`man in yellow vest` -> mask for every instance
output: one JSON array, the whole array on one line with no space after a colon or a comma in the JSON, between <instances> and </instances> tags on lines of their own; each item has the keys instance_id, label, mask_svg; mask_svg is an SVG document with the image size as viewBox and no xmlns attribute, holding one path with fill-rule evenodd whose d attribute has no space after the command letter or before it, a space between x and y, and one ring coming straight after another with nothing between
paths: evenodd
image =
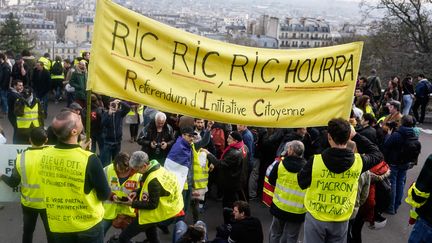
<instances>
[{"instance_id":1,"label":"man in yellow vest","mask_svg":"<svg viewBox=\"0 0 432 243\"><path fill-rule=\"evenodd\" d=\"M33 238L33 234L39 214L40 215L45 228L48 243L53 242L48 225L46 209L43 199L44 195L41 189L41 179L38 175L39 164L40 158L44 152L46 147L44 145L48 140L47 133L42 127L32 129L30 136L30 142L32 146L17 155L15 166L10 177L0 174L0 178L10 187L17 187L21 182L21 203L23 215L23 235L22 242L32 242Z\"/></svg>"},{"instance_id":2,"label":"man in yellow vest","mask_svg":"<svg viewBox=\"0 0 432 243\"><path fill-rule=\"evenodd\" d=\"M44 114L43 109L40 102L38 98L34 97L33 91L31 87L26 87L22 92L20 97L15 101L14 108L14 112L16 116L16 125L17 126L15 143L20 144L29 144L29 140L31 129L39 127L43 127L43 120Z\"/></svg>"},{"instance_id":3,"label":"man in yellow vest","mask_svg":"<svg viewBox=\"0 0 432 243\"><path fill-rule=\"evenodd\" d=\"M40 57L38 61L43 63L44 68L49 71L50 71L52 64L52 60L51 62L49 53L45 53L44 55Z\"/></svg>"},{"instance_id":4,"label":"man in yellow vest","mask_svg":"<svg viewBox=\"0 0 432 243\"><path fill-rule=\"evenodd\" d=\"M304 202L305 190L301 189L297 180L297 175L306 163L305 159L303 158L304 146L302 142L297 140L294 140L287 143L285 147L286 153L283 161L275 165L270 173L269 179L269 183L275 187L272 204L271 203L270 212L273 216L273 220L270 229L269 243L275 243L284 242L297 243L298 238L301 227L304 221L306 210L303 203Z\"/></svg>"},{"instance_id":5,"label":"man in yellow vest","mask_svg":"<svg viewBox=\"0 0 432 243\"><path fill-rule=\"evenodd\" d=\"M159 242L156 227L159 225L167 225L173 222L177 216L183 215L183 202L182 193L176 175L168 171L155 160L149 161L146 153L142 151L136 151L131 156L129 163L131 168L143 175L140 181L141 186L139 190L130 194L128 202L123 203L129 205L138 210L138 218L134 219L130 225L119 234L119 242L126 243L132 238L141 232L146 232L149 242Z\"/></svg>"},{"instance_id":6,"label":"man in yellow vest","mask_svg":"<svg viewBox=\"0 0 432 243\"><path fill-rule=\"evenodd\" d=\"M50 147L45 149L40 161L40 174L44 193L44 200L46 205L49 227L53 235L55 242L103 243L103 234L102 219L104 215L104 210L102 202L108 199L111 192L100 161L96 155L80 147L88 147L89 141L85 141L80 145L77 140L83 130L83 126L80 116L70 110L65 110L56 115L51 125L53 133L57 136L58 142L54 147Z\"/></svg>"},{"instance_id":7,"label":"man in yellow vest","mask_svg":"<svg viewBox=\"0 0 432 243\"><path fill-rule=\"evenodd\" d=\"M127 205L118 204L117 201L126 201L129 194L137 189L141 174L137 173L130 168L129 163L130 156L124 152L120 152L114 159L112 163L104 168L105 175L111 188L111 198L103 203L105 211L103 223L104 225L104 233L105 235L116 218L123 218L123 221L128 221L135 217L135 213L134 209ZM114 227L121 227L124 225L114 225Z\"/></svg>"},{"instance_id":8,"label":"man in yellow vest","mask_svg":"<svg viewBox=\"0 0 432 243\"><path fill-rule=\"evenodd\" d=\"M330 147L319 154L312 157L298 174L298 182L301 189L307 189L304 204L307 211L304 226L304 243L310 243L326 242L339 243L347 242L348 221L354 209L358 188L358 179L361 173L368 170L382 160L383 156L377 146L351 128L349 122L341 118L335 118L328 122L328 133L327 137ZM355 153L351 150L347 148L347 143L350 138L355 142L359 153Z\"/></svg>"}]
</instances>

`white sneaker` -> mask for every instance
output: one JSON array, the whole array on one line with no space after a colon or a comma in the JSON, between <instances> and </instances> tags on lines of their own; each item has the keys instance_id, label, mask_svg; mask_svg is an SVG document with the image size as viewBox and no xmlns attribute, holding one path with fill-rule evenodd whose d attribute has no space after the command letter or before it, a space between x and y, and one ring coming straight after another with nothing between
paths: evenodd
<instances>
[{"instance_id":1,"label":"white sneaker","mask_svg":"<svg viewBox=\"0 0 432 243\"><path fill-rule=\"evenodd\" d=\"M386 218L385 220L381 221L382 222L376 221L375 220L374 225L372 225L368 228L378 230L384 228L386 226L387 220Z\"/></svg>"}]
</instances>

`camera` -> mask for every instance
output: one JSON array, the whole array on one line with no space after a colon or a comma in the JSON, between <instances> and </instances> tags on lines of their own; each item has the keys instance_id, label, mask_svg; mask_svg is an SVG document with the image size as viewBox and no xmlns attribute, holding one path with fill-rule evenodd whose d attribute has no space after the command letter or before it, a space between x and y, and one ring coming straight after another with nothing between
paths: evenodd
<instances>
[{"instance_id":1,"label":"camera","mask_svg":"<svg viewBox=\"0 0 432 243\"><path fill-rule=\"evenodd\" d=\"M156 146L155 150L155 154L160 154L161 150L161 143L157 143Z\"/></svg>"},{"instance_id":2,"label":"camera","mask_svg":"<svg viewBox=\"0 0 432 243\"><path fill-rule=\"evenodd\" d=\"M112 109L117 109L117 103L113 102L112 103L111 101L110 106Z\"/></svg>"},{"instance_id":3,"label":"camera","mask_svg":"<svg viewBox=\"0 0 432 243\"><path fill-rule=\"evenodd\" d=\"M24 99L28 99L32 94L32 89L29 87L25 87L27 88L24 88L21 94Z\"/></svg>"}]
</instances>

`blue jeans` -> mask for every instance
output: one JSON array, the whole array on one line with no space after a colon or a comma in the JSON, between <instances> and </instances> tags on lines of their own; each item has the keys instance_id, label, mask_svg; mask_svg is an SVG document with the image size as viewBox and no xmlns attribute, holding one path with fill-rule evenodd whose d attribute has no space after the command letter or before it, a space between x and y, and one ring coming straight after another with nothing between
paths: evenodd
<instances>
[{"instance_id":1,"label":"blue jeans","mask_svg":"<svg viewBox=\"0 0 432 243\"><path fill-rule=\"evenodd\" d=\"M95 153L96 155L97 146L99 149L99 156L102 152L104 143L103 140L103 138L101 134L96 134L98 135L94 135L91 137L92 141L91 148L91 152Z\"/></svg>"},{"instance_id":2,"label":"blue jeans","mask_svg":"<svg viewBox=\"0 0 432 243\"><path fill-rule=\"evenodd\" d=\"M121 147L121 145L120 143L114 144L108 143L104 143L103 148L103 149L101 152L100 156L103 167L104 167L110 164L115 157L120 151Z\"/></svg>"},{"instance_id":3,"label":"blue jeans","mask_svg":"<svg viewBox=\"0 0 432 243\"><path fill-rule=\"evenodd\" d=\"M104 239L104 235L102 223L103 222L99 222L98 224L87 230L79 232L69 233L53 233L54 242L59 243L74 243L78 242L83 243L103 243Z\"/></svg>"},{"instance_id":4,"label":"blue jeans","mask_svg":"<svg viewBox=\"0 0 432 243\"><path fill-rule=\"evenodd\" d=\"M2 111L5 113L8 113L8 107L7 100L8 102L7 97L8 91L6 90L0 90L1 100Z\"/></svg>"},{"instance_id":5,"label":"blue jeans","mask_svg":"<svg viewBox=\"0 0 432 243\"><path fill-rule=\"evenodd\" d=\"M388 209L389 213L395 214L396 213L399 206L400 206L404 191L404 186L405 186L407 170L408 170L409 166L408 164L404 164L402 165L390 165L390 177L389 177L391 184L391 191L392 196L390 205Z\"/></svg>"},{"instance_id":6,"label":"blue jeans","mask_svg":"<svg viewBox=\"0 0 432 243\"><path fill-rule=\"evenodd\" d=\"M411 233L409 238L408 243L425 243L432 242L432 225L420 217L419 217L416 222L414 227Z\"/></svg>"},{"instance_id":7,"label":"blue jeans","mask_svg":"<svg viewBox=\"0 0 432 243\"><path fill-rule=\"evenodd\" d=\"M403 110L402 114L405 115L409 115L409 112L411 108L413 101L413 99L411 95L403 95Z\"/></svg>"}]
</instances>

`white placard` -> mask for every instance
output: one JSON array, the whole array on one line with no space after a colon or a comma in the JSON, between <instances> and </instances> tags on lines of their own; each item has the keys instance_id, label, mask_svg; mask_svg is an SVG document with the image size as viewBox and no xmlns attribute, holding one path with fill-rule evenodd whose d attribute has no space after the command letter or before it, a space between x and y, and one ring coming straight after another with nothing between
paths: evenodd
<instances>
[{"instance_id":1,"label":"white placard","mask_svg":"<svg viewBox=\"0 0 432 243\"><path fill-rule=\"evenodd\" d=\"M0 171L4 174L10 176L14 167L17 154L25 149L30 146L28 145L3 144L0 147ZM0 202L20 202L20 186L13 188L7 186L4 182L0 180Z\"/></svg>"}]
</instances>

